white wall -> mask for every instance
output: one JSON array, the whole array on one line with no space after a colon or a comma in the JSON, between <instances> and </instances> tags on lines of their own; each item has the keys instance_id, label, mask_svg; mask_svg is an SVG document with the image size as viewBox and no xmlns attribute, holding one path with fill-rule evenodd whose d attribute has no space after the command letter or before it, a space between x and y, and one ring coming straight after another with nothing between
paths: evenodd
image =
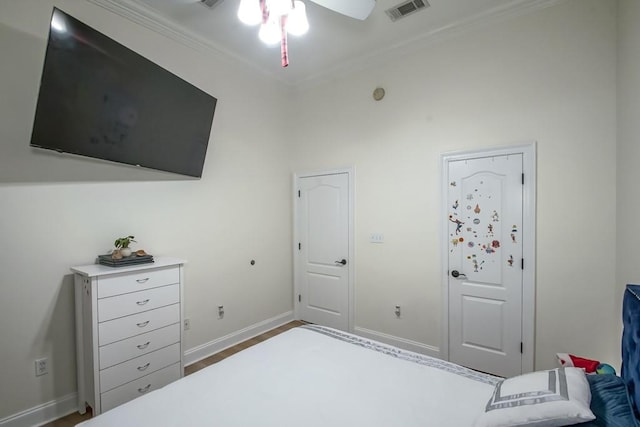
<instances>
[{"instance_id":1,"label":"white wall","mask_svg":"<svg viewBox=\"0 0 640 427\"><path fill-rule=\"evenodd\" d=\"M68 266L92 263L96 255L108 251L116 237L134 233L139 247L156 254L187 258L185 295L186 314L191 320L191 331L187 332L186 349L191 348L292 310L290 175L282 125L287 109L285 88L246 72L242 66L187 48L85 1L73 0L0 1L0 200L0 236L4 248L0 253L0 419L76 391L72 280ZM67 157L28 148L51 11L53 4L121 42L218 98L211 140L202 180L191 180L174 175ZM34 358L49 357L50 374L35 378ZM218 304L225 304L226 318L218 322L215 309Z\"/></svg>"},{"instance_id":2,"label":"white wall","mask_svg":"<svg viewBox=\"0 0 640 427\"><path fill-rule=\"evenodd\" d=\"M632 113L638 110L638 59L632 54L640 44L637 27L638 13L634 0L621 0L619 82L618 110L629 109L616 125L616 2L605 0L569 0L540 11L429 44L396 61L291 94L285 89L217 56L212 59L80 0L26 0L0 2L0 183L0 235L9 249L0 252L0 419L75 391L72 283L68 266L91 262L94 256L107 250L115 237L131 233L150 252L187 258L186 312L193 324L185 345L189 349L292 309L291 254L290 173L354 165L356 169L356 326L437 347L440 342L440 153L538 140L538 231L536 368L553 366L555 352L569 352L617 364L619 356L619 284L637 278L634 212L638 126ZM28 147L51 7L55 4L219 98L204 176L199 180L42 153ZM617 185L632 196L616 211L616 132L620 132ZM35 379L33 360L44 355L50 358L51 374ZM293 135L284 135L282 124L292 113L298 124ZM388 95L378 104L370 98L376 85L384 86ZM386 244L368 244L369 233L383 232ZM225 321L216 321L214 306L226 305ZM403 319L394 319L394 305L403 305ZM616 212L618 224L616 257Z\"/></svg>"},{"instance_id":3,"label":"white wall","mask_svg":"<svg viewBox=\"0 0 640 427\"><path fill-rule=\"evenodd\" d=\"M444 152L496 146L532 140L538 141L538 199L536 347L535 366L540 369L555 366L555 352L567 352L617 364L619 359L618 317L615 281L616 151L616 2L604 0L570 0L537 12L432 43L400 60L340 78L298 94L297 137L292 146L296 171L309 171L352 165L356 166L356 326L435 347L439 347L441 310L440 203L440 155ZM388 93L382 102L372 101L371 92L380 84ZM385 234L385 244L369 244L368 237L373 231ZM403 305L403 319L394 318L394 305Z\"/></svg>"},{"instance_id":4,"label":"white wall","mask_svg":"<svg viewBox=\"0 0 640 427\"><path fill-rule=\"evenodd\" d=\"M617 248L616 281L620 290L620 298L622 298L622 291L627 283L640 283L640 253L638 242L640 235L640 222L637 217L640 210L640 169L638 163L640 156L640 99L640 28L640 3L635 0L620 0L618 12L618 100L617 107L618 129L617 206Z\"/></svg>"}]
</instances>

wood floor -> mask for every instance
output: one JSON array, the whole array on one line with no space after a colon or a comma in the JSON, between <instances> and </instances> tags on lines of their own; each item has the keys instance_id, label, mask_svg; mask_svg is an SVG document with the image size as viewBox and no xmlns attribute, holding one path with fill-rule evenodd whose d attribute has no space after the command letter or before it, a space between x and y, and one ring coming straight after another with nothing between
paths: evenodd
<instances>
[{"instance_id":1,"label":"wood floor","mask_svg":"<svg viewBox=\"0 0 640 427\"><path fill-rule=\"evenodd\" d=\"M186 367L185 368L185 376L193 373L208 366L226 358L238 352L279 334L295 327L305 324L303 321L293 321L236 345ZM91 412L88 408L87 414L81 415L77 412L44 425L46 427L71 427L81 422L91 418Z\"/></svg>"}]
</instances>

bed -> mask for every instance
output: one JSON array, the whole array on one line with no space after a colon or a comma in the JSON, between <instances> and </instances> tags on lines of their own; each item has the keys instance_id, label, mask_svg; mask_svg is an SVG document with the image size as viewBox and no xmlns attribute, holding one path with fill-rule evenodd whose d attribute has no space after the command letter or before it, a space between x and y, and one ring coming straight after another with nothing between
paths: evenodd
<instances>
[{"instance_id":1,"label":"bed","mask_svg":"<svg viewBox=\"0 0 640 427\"><path fill-rule=\"evenodd\" d=\"M507 380L478 372L444 361L404 350L340 331L315 325L305 325L283 333L182 379L82 423L82 427L123 426L280 426L386 426L425 426L444 427L530 425L580 425L586 427L638 427L633 413L634 385L632 377L638 376L637 354L630 358L625 341L637 343L640 315L628 316L627 311L640 312L640 288L627 288L625 295L625 333L623 340L623 378L612 375L585 376L581 369L563 368L530 374ZM514 419L523 411L529 411L524 422ZM633 352L640 352L640 348L629 345ZM555 408L568 418L559 418ZM534 391L539 384L542 391Z\"/></svg>"}]
</instances>

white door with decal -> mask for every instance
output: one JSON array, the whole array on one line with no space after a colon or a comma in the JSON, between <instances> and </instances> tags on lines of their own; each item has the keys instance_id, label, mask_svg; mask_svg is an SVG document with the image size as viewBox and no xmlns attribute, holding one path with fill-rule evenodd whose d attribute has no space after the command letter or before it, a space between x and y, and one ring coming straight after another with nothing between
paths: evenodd
<instances>
[{"instance_id":1,"label":"white door with decal","mask_svg":"<svg viewBox=\"0 0 640 427\"><path fill-rule=\"evenodd\" d=\"M523 154L514 154L458 160L448 162L448 290L449 360L477 370L507 377L522 373L522 301L523 277L522 262L523 244Z\"/></svg>"},{"instance_id":2,"label":"white door with decal","mask_svg":"<svg viewBox=\"0 0 640 427\"><path fill-rule=\"evenodd\" d=\"M296 208L297 226L296 232L298 239L296 252L296 280L298 317L302 320L346 331L349 331L350 284L349 217L350 212L349 201L349 177L347 173L332 174L302 177L297 179L298 189Z\"/></svg>"}]
</instances>

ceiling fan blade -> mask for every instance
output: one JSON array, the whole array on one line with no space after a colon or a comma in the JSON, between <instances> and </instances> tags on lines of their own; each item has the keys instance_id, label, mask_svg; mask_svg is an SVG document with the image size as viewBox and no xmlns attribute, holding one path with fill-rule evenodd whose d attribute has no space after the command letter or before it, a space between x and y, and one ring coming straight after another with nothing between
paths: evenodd
<instances>
[{"instance_id":1,"label":"ceiling fan blade","mask_svg":"<svg viewBox=\"0 0 640 427\"><path fill-rule=\"evenodd\" d=\"M311 0L312 2L336 12L360 20L365 20L372 11L375 5L375 0Z\"/></svg>"}]
</instances>

